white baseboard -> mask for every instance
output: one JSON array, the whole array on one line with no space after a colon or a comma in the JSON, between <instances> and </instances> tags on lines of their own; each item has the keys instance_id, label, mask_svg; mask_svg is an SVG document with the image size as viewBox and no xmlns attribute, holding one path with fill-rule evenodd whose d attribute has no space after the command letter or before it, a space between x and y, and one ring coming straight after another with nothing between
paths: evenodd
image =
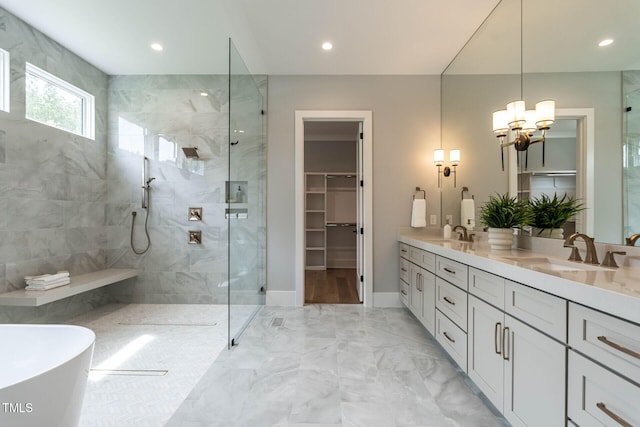
<instances>
[{"instance_id":1,"label":"white baseboard","mask_svg":"<svg viewBox=\"0 0 640 427\"><path fill-rule=\"evenodd\" d=\"M296 306L296 291L273 291L267 290L266 297L266 305L273 306Z\"/></svg>"},{"instance_id":2,"label":"white baseboard","mask_svg":"<svg viewBox=\"0 0 640 427\"><path fill-rule=\"evenodd\" d=\"M373 307L402 307L404 306L401 301L399 292L373 292Z\"/></svg>"}]
</instances>

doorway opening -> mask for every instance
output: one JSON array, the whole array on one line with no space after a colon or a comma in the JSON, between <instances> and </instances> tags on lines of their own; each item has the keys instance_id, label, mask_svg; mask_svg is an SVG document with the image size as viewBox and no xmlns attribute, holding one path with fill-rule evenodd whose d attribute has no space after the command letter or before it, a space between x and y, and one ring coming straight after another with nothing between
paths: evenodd
<instances>
[{"instance_id":1,"label":"doorway opening","mask_svg":"<svg viewBox=\"0 0 640 427\"><path fill-rule=\"evenodd\" d=\"M352 121L307 121L304 126L305 222L305 303L357 304L362 302L363 295L358 275L359 215L361 208L358 202L360 191L358 176L361 145L362 122Z\"/></svg>"},{"instance_id":2,"label":"doorway opening","mask_svg":"<svg viewBox=\"0 0 640 427\"><path fill-rule=\"evenodd\" d=\"M308 303L338 303L372 305L372 197L372 178L371 111L296 111L296 263L296 306Z\"/></svg>"}]
</instances>

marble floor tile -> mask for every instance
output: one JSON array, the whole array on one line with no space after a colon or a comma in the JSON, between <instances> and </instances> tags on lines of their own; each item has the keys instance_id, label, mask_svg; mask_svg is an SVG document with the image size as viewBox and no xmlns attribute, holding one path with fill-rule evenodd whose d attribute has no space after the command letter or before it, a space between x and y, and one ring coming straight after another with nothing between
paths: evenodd
<instances>
[{"instance_id":1,"label":"marble floor tile","mask_svg":"<svg viewBox=\"0 0 640 427\"><path fill-rule=\"evenodd\" d=\"M256 316L233 349L223 352L169 421L167 426L240 426L333 427L340 426L395 427L508 426L503 418L495 415L484 400L468 386L463 375L411 314L405 309L372 309L357 305L321 305L299 307L265 307ZM238 375L243 378L242 383L228 380ZM272 320L277 318L283 321L281 326L274 326Z\"/></svg>"}]
</instances>

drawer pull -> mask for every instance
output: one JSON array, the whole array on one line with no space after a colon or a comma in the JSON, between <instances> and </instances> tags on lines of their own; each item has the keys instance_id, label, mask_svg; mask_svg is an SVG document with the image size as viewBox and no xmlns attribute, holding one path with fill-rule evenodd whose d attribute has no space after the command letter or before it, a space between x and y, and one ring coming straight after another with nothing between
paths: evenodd
<instances>
[{"instance_id":1,"label":"drawer pull","mask_svg":"<svg viewBox=\"0 0 640 427\"><path fill-rule=\"evenodd\" d=\"M407 269L403 268L401 268L401 271L406 273L407 271Z\"/></svg>"},{"instance_id":2,"label":"drawer pull","mask_svg":"<svg viewBox=\"0 0 640 427\"><path fill-rule=\"evenodd\" d=\"M600 402L595 405L600 409L600 410L619 424L624 427L633 427L632 425L616 414L607 408L603 402Z\"/></svg>"},{"instance_id":3,"label":"drawer pull","mask_svg":"<svg viewBox=\"0 0 640 427\"><path fill-rule=\"evenodd\" d=\"M615 343L609 340L604 336L598 336L597 339L607 345L615 349L633 357L637 359L640 359L640 354L621 345Z\"/></svg>"},{"instance_id":4,"label":"drawer pull","mask_svg":"<svg viewBox=\"0 0 640 427\"><path fill-rule=\"evenodd\" d=\"M455 339L451 338L445 330L443 333L443 334L447 340L448 340L453 343L455 343Z\"/></svg>"},{"instance_id":5,"label":"drawer pull","mask_svg":"<svg viewBox=\"0 0 640 427\"><path fill-rule=\"evenodd\" d=\"M405 249L401 249L401 252L406 253L407 253L407 250Z\"/></svg>"},{"instance_id":6,"label":"drawer pull","mask_svg":"<svg viewBox=\"0 0 640 427\"><path fill-rule=\"evenodd\" d=\"M401 293L406 296L407 296L407 292L405 290L401 290Z\"/></svg>"},{"instance_id":7,"label":"drawer pull","mask_svg":"<svg viewBox=\"0 0 640 427\"><path fill-rule=\"evenodd\" d=\"M455 307L455 302L450 299L446 296L442 298L444 299L443 300L451 305L454 305Z\"/></svg>"},{"instance_id":8,"label":"drawer pull","mask_svg":"<svg viewBox=\"0 0 640 427\"><path fill-rule=\"evenodd\" d=\"M455 271L450 269L446 267L444 267L443 270L448 273L451 274L455 275L456 273Z\"/></svg>"},{"instance_id":9,"label":"drawer pull","mask_svg":"<svg viewBox=\"0 0 640 427\"><path fill-rule=\"evenodd\" d=\"M495 324L494 335L494 345L495 353L499 355L502 353L500 346L498 343L498 337L500 334L500 330L502 326L500 321Z\"/></svg>"},{"instance_id":10,"label":"drawer pull","mask_svg":"<svg viewBox=\"0 0 640 427\"><path fill-rule=\"evenodd\" d=\"M507 352L509 345L510 344L506 344L506 348L505 346L508 336L509 327L505 327L502 331L502 350L503 358L506 362L510 360L510 356Z\"/></svg>"}]
</instances>

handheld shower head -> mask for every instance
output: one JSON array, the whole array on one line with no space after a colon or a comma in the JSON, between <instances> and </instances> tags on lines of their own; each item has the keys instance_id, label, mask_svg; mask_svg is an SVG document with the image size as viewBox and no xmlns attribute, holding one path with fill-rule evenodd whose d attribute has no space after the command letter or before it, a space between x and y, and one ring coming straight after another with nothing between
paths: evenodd
<instances>
[{"instance_id":1,"label":"handheld shower head","mask_svg":"<svg viewBox=\"0 0 640 427\"><path fill-rule=\"evenodd\" d=\"M197 153L198 148L194 146L195 147L182 147L182 149L186 158L199 159L198 151Z\"/></svg>"}]
</instances>

